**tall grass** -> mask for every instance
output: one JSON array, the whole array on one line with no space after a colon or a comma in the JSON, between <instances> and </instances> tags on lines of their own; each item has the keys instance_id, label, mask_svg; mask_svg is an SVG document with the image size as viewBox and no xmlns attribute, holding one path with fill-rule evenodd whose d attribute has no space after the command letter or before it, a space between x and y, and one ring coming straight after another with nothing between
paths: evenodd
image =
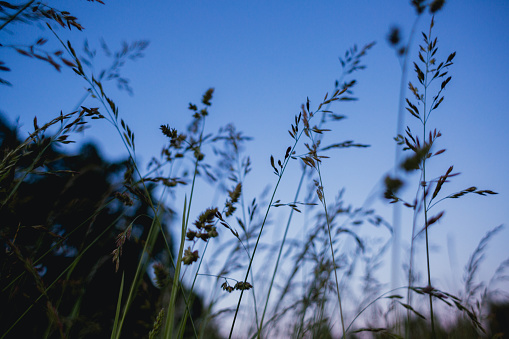
<instances>
[{"instance_id":1,"label":"tall grass","mask_svg":"<svg viewBox=\"0 0 509 339\"><path fill-rule=\"evenodd\" d=\"M20 188L41 173L51 174L51 159L48 155L55 145L69 143L73 133L78 133L93 120L106 120L122 141L128 156L122 182L85 220L76 220L77 227L63 237L53 233L53 224L41 225L48 233L40 236L40 245L34 250L19 229L32 225L8 225L1 230L2 242L10 259L2 259L3 268L24 267L16 274L2 276L2 299L13 301L17 282L31 279L35 290L27 293L28 304L4 330L2 338L8 336L42 299L46 300L45 310L48 321L44 337L69 337L79 317L81 301L67 309L65 289L55 298L52 289L63 281L71 281L94 246L115 230L116 237L104 254L113 262L109 269L116 272L115 302L110 317L110 326L100 333L115 338L130 337L125 329L129 321L142 315L132 313L136 301L154 285L158 295L156 304L144 306L152 323L144 334L150 338L213 338L224 334L214 330L220 325L233 337L269 338L278 335L300 338L356 337L361 333L376 336L402 337L398 323L405 322L405 337L419 337L420 319L425 319L432 337L439 337L444 331L436 320L436 301L455 308L468 318L476 336L486 334L482 313L489 302L489 286L473 283L488 241L502 228L495 228L483 238L467 264L463 299L435 287L429 245L433 227L444 215L443 211L432 214L432 210L439 202L473 193L481 196L497 194L490 190L472 187L443 196L442 188L455 174L451 165L442 175L433 177L428 168L430 159L443 154L445 149L434 150L441 131L430 127L431 113L438 110L451 79L448 68L453 65L454 52L440 63L432 16L428 32L424 34L414 66L417 83L410 81L406 108L422 132L414 133L410 127L396 137L397 144L412 154L398 164L404 173L418 172L417 190L412 201L400 196L400 188L412 178L399 172L386 178L385 198L411 209L413 213L407 284L387 291L376 276L391 245L394 227L367 206L355 207L345 202L343 189L336 192L324 179L322 172L331 151L370 146L350 140L336 140L328 145L321 145L333 122L341 122L346 116L332 111L340 104L357 100L353 92L356 82L352 74L365 68L361 60L375 44L350 48L340 60L343 70L332 91L321 100L306 99L289 127L290 143L277 153L267 154L267 164L273 169L272 188L267 197L254 198L245 191L244 184L251 170L250 158L244 154L243 144L250 140L230 124L215 133L209 132L206 124L212 105L214 89L205 90L200 105L188 104L192 119L186 131L162 124L160 131L167 139L159 159L153 159L145 174L136 155L135 133L106 89L107 72L116 74L127 54L139 55L148 44L141 42L125 46L110 69L96 76L88 67L94 54L86 46L87 62L47 24L62 47L58 60L83 80L87 90L76 111L61 115L43 125L35 117L33 133L5 153L0 166L2 211L9 210L19 197ZM73 238L73 232L88 227L86 234L93 233L91 221L109 206L123 203L123 213L91 238L85 237L73 260L50 281L38 271L37 265ZM0 30L30 9L61 25L82 29L73 15L30 2L23 6L12 6L11 16L0 26ZM289 208L282 236L273 247L268 243L267 231L276 208ZM211 186L222 194L222 203L196 213L194 204L198 190ZM301 171L294 195L288 200L281 196L280 188L291 165ZM439 11L444 1L412 1L419 15L428 9L433 15ZM120 229L120 217L132 210L133 200L145 206L148 212L136 215ZM310 219L300 235L288 231L297 225L294 214L304 212ZM423 235L426 249L425 264L417 264L415 246ZM388 234L382 239L368 238L362 231L380 227ZM428 297L429 312L425 312L411 297L415 294ZM184 206L165 206L163 201L170 196L179 196ZM164 225L171 221L170 215L180 216L180 226L167 231ZM405 69L411 43L398 48ZM424 266L427 284L421 287L414 273ZM406 319L390 318L396 307L408 310ZM126 264L124 258L131 249L130 242L140 245ZM503 262L493 279L502 279L508 264ZM100 104L99 108L81 106L87 98ZM254 314L250 317L239 326L242 311ZM43 56L38 58L60 69L61 65ZM135 226L142 217L150 221L142 229ZM197 296L207 292L212 296L204 303ZM36 53L32 49L17 52L27 56ZM400 40L391 34L391 43L397 46ZM355 275L364 269L361 285ZM246 305L246 290L254 304ZM369 311L378 318L374 321L365 316ZM210 253L218 245L222 254ZM203 307L204 311L197 314L195 307ZM482 300L474 309L476 296ZM254 270L264 260L263 269ZM228 299L230 307L220 307ZM122 88L130 89L125 79ZM77 174L64 171L58 175ZM214 155L219 163L213 164Z\"/></svg>"}]
</instances>

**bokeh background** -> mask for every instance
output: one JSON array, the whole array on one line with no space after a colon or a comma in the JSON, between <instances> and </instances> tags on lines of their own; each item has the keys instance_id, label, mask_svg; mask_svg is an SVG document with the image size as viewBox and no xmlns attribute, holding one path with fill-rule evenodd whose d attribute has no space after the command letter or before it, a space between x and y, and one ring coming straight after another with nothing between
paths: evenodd
<instances>
[{"instance_id":1,"label":"bokeh background","mask_svg":"<svg viewBox=\"0 0 509 339\"><path fill-rule=\"evenodd\" d=\"M206 130L213 131L231 122L253 140L246 144L245 153L251 157L253 171L247 178L244 192L249 197L259 196L264 188L275 184L276 178L270 165L270 156L281 157L291 141L287 131L307 97L315 108L341 75L340 57L355 44L360 48L375 40L375 45L361 61L367 68L351 75L359 82L353 91L359 101L334 104L330 109L349 118L333 125L324 142L332 143L349 140L371 145L368 149L332 150L322 167L326 198L331 200L344 187L346 200L356 206L368 206L391 222L392 206L382 199L383 177L394 168L396 130L402 67L401 60L387 40L390 29L398 26L403 42L408 40L417 15L407 1L258 1L254 2L216 1L104 1L105 5L80 1L49 1L52 6L72 13L84 27L84 31L56 29L63 42L69 40L81 55L85 40L97 53L93 72L97 73L112 62L100 49L103 40L113 52L122 47L122 42L149 41L143 57L126 63L121 72L128 80L134 95L117 89L115 81L105 83L108 94L117 104L121 116L135 133L137 158L143 165L157 155L166 141L159 128L163 123L182 130L190 120L189 102L198 103L207 88L215 88ZM502 0L488 1L448 1L435 18L434 34L438 35L438 57L444 59L455 50L454 64L449 71L452 79L445 92L445 99L428 123L442 132L438 147L447 149L446 153L432 162L430 169L432 176L440 176L451 165L460 173L443 189L451 193L473 186L498 192L496 196L482 197L471 195L458 200L448 200L439 206L447 212L431 231L433 281L438 287L453 292L462 284L463 267L479 241L487 231L509 220L508 193L509 189L508 116L509 2ZM65 66L60 73L44 62L24 57L4 47L1 58L12 71L3 75L13 86L0 88L0 111L8 121L19 126L23 136L31 130L34 116L42 123L74 109L86 93L87 84ZM125 158L128 154L114 128L105 121L97 121L82 135L72 137L78 142L67 149L76 151L84 141L96 142L107 159ZM58 41L44 25L15 23L0 32L1 44L28 45L43 37L49 40L45 47L49 50L62 49ZM490 243L479 278L488 281L499 263L508 258L509 231L503 230ZM412 215L402 211L401 263L407 260ZM291 201L299 167L285 175L278 199ZM419 19L411 45L411 58L415 59L422 31L428 32L431 16L426 14ZM204 184L197 198L195 214L217 201L217 194ZM288 210L276 210L272 216L273 225L285 218ZM390 286L390 259L380 279ZM169 204L182 207L183 194L169 200ZM276 242L281 233L277 227L268 231ZM416 120L406 114L406 123L418 130ZM99 103L87 97L84 106L98 107ZM409 81L417 82L409 64ZM417 259L425 267L422 251ZM411 196L414 188L409 186L407 193Z\"/></svg>"}]
</instances>

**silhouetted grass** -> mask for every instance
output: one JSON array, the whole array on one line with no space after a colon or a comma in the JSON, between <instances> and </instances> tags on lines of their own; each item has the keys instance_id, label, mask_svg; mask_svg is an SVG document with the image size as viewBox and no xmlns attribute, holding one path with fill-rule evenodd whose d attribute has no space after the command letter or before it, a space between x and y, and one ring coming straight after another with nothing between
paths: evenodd
<instances>
[{"instance_id":1,"label":"silhouetted grass","mask_svg":"<svg viewBox=\"0 0 509 339\"><path fill-rule=\"evenodd\" d=\"M214 88L206 90L199 104L189 103L191 120L186 130L176 129L171 123L160 126L160 131L167 139L159 158L152 159L147 170L143 170L137 159L135 133L104 86L109 74L118 81L121 89L132 92L127 80L119 76L119 68L130 54L135 60L147 46L146 41L126 45L115 56L112 66L97 76L90 70L95 54L85 45L85 59L78 54L70 42L61 41L57 33L50 28L63 47L54 55L87 84L87 94L100 104L99 108L85 107L82 100L77 110L57 117L43 125L34 117L33 132L13 147L5 145L0 171L2 210L9 210L22 196L19 190L37 175L79 175L71 170L52 171L50 152L55 145L69 143L72 136L94 120L107 120L123 142L128 155L121 182L84 219L76 215L75 229L63 236L55 233L55 224L25 225L21 219L2 227L1 237L6 256L2 261L2 298L8 307L15 298L17 284L30 280L31 290L26 292L26 301L10 323L2 326L4 338L34 309L47 317L47 327L40 337L70 337L79 320L84 291L72 306L66 305L66 289L54 294L55 285L71 282L94 246L115 230L116 236L104 253L112 262L110 269L119 279L108 327L97 331L112 338L130 337L125 328L132 319L146 317L144 335L150 338L212 338L220 336L217 326L229 331L229 337L356 338L367 335L375 338L468 337L490 336L486 318L492 298L490 284L477 282L475 278L489 241L502 227L495 228L482 239L466 265L464 291L458 297L434 286L430 259L429 230L445 213L431 211L441 200L458 198L471 193L483 196L497 193L475 187L444 195L442 188L455 174L451 165L442 175L430 174L427 165L432 158L443 154L445 149L435 150L441 131L430 126L429 118L444 100L444 93L452 78L448 73L456 53L440 61L432 17L429 31L424 33L417 60L413 63L417 81L410 81L406 109L422 132L414 133L410 127L396 137L397 144L411 154L397 165L401 169L385 179L385 198L411 209L413 213L407 285L388 290L377 277L392 243L393 225L365 206L355 207L344 201L344 191L330 186L324 179L322 171L332 150L370 147L348 139L322 145L324 135L346 117L333 111L341 103L354 101L355 72L365 69L361 59L373 48L374 43L349 49L340 60L343 72L332 90L321 100L306 99L290 122L288 145L267 150L267 165L272 167L275 176L266 180L272 187L268 194L255 197L245 191L245 182L251 171L251 160L244 152L244 143L250 141L230 123L216 132L209 132L206 123L211 112ZM0 29L16 19L39 20L24 14L28 7L60 25L81 29L76 17L30 1L25 5L4 5L12 12ZM39 263L74 237L74 233L85 235L69 263L50 280L39 272ZM126 214L140 203L147 208L122 225L116 218L100 232L92 232L93 220L106 208L117 203ZM203 210L194 218L193 204L199 191L212 188L222 193L221 203ZM426 282L424 287L414 275L424 268L416 264L414 246L422 236L426 247ZM302 172L289 201L279 189L292 165ZM388 36L402 61L405 74L411 43L401 44L397 29ZM405 173L419 172L416 195L410 200L399 195L400 188L409 182ZM411 1L419 17L427 10L433 15L442 7L443 1ZM60 70L61 66L47 55L39 55L34 46L43 46L46 41L41 40L27 50L16 49L22 55L36 57ZM437 302L455 314L453 327L438 321ZM156 304L138 306L135 300L148 293L158 294ZM36 239L37 247L20 229L29 227L45 231ZM288 218L282 225L273 219L273 210L288 208ZM270 239L266 229L277 224L282 230L282 239ZM388 235L380 240L364 235L372 228L383 229ZM495 273L492 282L506 279L507 259ZM164 198L177 196L183 201L183 206L164 206ZM172 222L170 215L180 217L179 227L172 227L170 235L163 225ZM407 310L406 318L397 319L396 307ZM413 299L414 295L427 298L427 308ZM142 228L135 227L140 219L150 220ZM206 304L199 298L199 294L211 295ZM148 311L146 315L132 314L134 309ZM246 304L245 290L251 298L253 305ZM363 274L360 280L356 275L360 270ZM296 220L299 213L306 217Z\"/></svg>"}]
</instances>

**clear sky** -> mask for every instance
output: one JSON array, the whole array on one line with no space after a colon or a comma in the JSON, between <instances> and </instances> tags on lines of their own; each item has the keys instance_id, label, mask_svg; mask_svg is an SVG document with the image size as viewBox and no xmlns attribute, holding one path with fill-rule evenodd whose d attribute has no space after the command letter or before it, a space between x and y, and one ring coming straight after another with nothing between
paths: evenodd
<instances>
[{"instance_id":1,"label":"clear sky","mask_svg":"<svg viewBox=\"0 0 509 339\"><path fill-rule=\"evenodd\" d=\"M403 39L407 39L416 16L408 1L396 0L374 1L112 1L105 0L105 5L80 1L49 1L54 7L71 12L85 28L84 32L56 30L62 39L71 41L76 50L81 51L85 37L101 56L100 39L104 39L112 50L120 49L121 41L150 40L144 58L126 64L121 73L131 80L134 96L118 91L113 83L107 85L108 92L135 133L137 154L142 162L158 154L165 139L158 129L161 124L183 129L190 118L188 102L198 102L207 88L214 87L215 91L207 126L210 132L230 122L253 139L245 149L253 161L253 174L246 184L249 196L258 196L264 184L274 184L276 179L270 166L270 155L282 155L291 141L287 131L308 96L315 108L326 92L332 92L342 69L338 60L350 46L377 42L362 61L368 68L353 75L359 81L354 93L360 101L332 106L339 113L347 115L348 119L333 125L334 129L326 138L330 143L351 140L372 145L367 149L355 149L332 152L323 166L324 178L331 200L340 188L346 187L345 200L361 206L370 194L381 189L381 180L394 165L394 141L402 65L386 40L392 26L401 27ZM436 17L434 32L438 35L439 59L456 50L456 57L449 73L452 79L445 92L445 101L428 122L444 134L437 143L448 151L431 166L434 176L440 176L451 165L462 174L443 189L451 193L472 186L497 191L500 195L487 197L471 196L445 202L446 215L431 233L435 250L432 259L436 269L437 281L444 289L455 290L461 281L464 264L482 236L490 229L508 221L509 161L507 130L509 123L508 99L509 87L509 3L505 0L480 1L450 0ZM83 95L86 84L66 67L60 74L45 63L24 57L3 48L1 58L13 71L1 74L14 85L0 88L0 111L13 123L18 117L22 131L30 130L35 114L41 122L73 109ZM13 24L0 32L1 44L31 44L41 37L49 39L47 50L60 48L51 32L36 25ZM97 122L85 135L85 139L97 141L106 157L118 159L127 153L114 129L105 122ZM508 257L509 230L504 230L490 243L486 259L487 264L481 271L483 279L489 279L497 265ZM428 31L430 17L427 13L419 21L412 51L416 51L421 39L420 31ZM372 203L379 213L391 220L391 206L380 200ZM411 217L404 214L402 242L408 245ZM109 65L109 60L98 56L97 71ZM291 173L282 187L290 189L296 183ZM280 199L290 201L294 191L283 192ZM406 121L417 129L416 121L408 117ZM417 82L410 67L410 81ZM88 107L98 105L87 100Z\"/></svg>"}]
</instances>

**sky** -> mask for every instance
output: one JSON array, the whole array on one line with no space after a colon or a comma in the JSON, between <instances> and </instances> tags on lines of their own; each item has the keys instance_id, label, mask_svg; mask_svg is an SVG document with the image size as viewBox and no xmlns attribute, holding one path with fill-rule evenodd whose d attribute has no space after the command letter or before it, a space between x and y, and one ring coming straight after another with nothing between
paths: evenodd
<instances>
[{"instance_id":1,"label":"sky","mask_svg":"<svg viewBox=\"0 0 509 339\"><path fill-rule=\"evenodd\" d=\"M375 40L375 45L361 61L367 68L351 75L359 82L354 89L358 101L332 105L331 110L349 117L333 125L324 142L351 140L372 146L365 149L350 149L331 152L321 168L327 189L326 196L330 201L343 186L346 200L357 206L367 203L390 221L393 208L380 198L383 178L394 167L394 151L402 64L387 39L391 27L399 27L406 42L417 15L407 1L226 1L105 1L105 5L83 1L49 1L50 6L73 13L84 28L82 32L56 29L62 41L69 40L80 54L85 40L98 51L96 74L111 62L101 53L100 42L102 38L114 52L124 42L146 40L150 42L142 58L126 64L120 73L130 80L134 95L118 90L112 81L104 86L119 107L120 115L136 134L137 159L143 164L158 155L165 139L158 129L163 123L182 130L192 117L187 108L189 102L199 103L203 93L210 87L215 88L206 128L211 132L231 122L253 140L247 144L245 152L251 156L253 172L246 182L246 194L259 196L265 184L274 185L276 180L270 165L270 155L281 156L291 142L287 130L307 97L315 108L327 92L331 94L341 73L340 57L355 44L360 48ZM451 193L473 186L498 192L496 196L481 197L472 195L456 200L447 200L441 206L447 213L431 233L433 248L432 260L437 285L450 290L458 289L466 261L485 233L509 220L508 140L506 136L509 123L507 103L509 64L509 2L504 0L482 1L450 0L435 18L434 33L438 35L438 55L442 60L455 51L454 65L448 69L452 79L445 91L445 99L428 123L442 132L438 145L448 150L429 167L434 176L440 176L451 164L460 174L445 187ZM14 85L0 88L0 111L13 124L17 118L24 134L30 130L34 115L41 122L50 120L60 112L71 112L83 96L87 85L67 67L58 72L45 63L24 57L9 49L2 49L1 58L12 71L1 75ZM41 25L12 24L0 32L1 44L29 45L41 37L49 39L45 49L52 51L62 48L52 33ZM111 125L99 120L81 136L74 137L79 143L92 140L101 146L101 152L110 159L121 159L128 153ZM508 258L509 231L505 228L489 244L481 274L482 279L489 279L499 263ZM431 16L425 13L418 22L411 48L413 61L423 31L428 32ZM290 172L281 185L281 199L290 201L297 176ZM402 244L409 244L411 215L403 213ZM205 191L196 202L207 205L213 195ZM418 130L415 120L407 115L405 123ZM409 64L409 81L417 82ZM89 98L85 103L90 107L99 105Z\"/></svg>"}]
</instances>

